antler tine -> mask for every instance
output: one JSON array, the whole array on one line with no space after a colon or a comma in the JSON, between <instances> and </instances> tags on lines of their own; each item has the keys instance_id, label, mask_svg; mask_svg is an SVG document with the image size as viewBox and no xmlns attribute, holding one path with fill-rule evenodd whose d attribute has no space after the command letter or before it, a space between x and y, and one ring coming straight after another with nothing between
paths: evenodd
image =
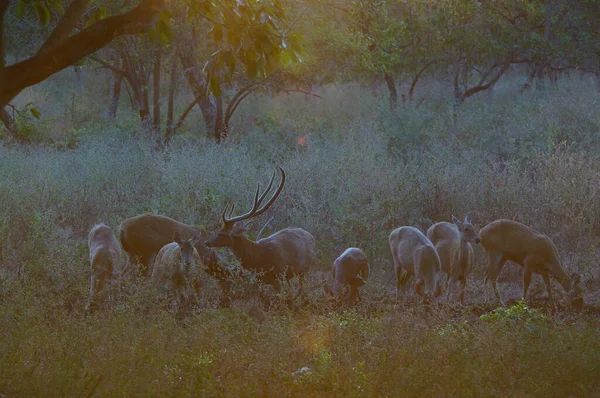
<instances>
[{"instance_id":1,"label":"antler tine","mask_svg":"<svg viewBox=\"0 0 600 398\"><path fill-rule=\"evenodd\" d=\"M273 182L275 177L276 171L274 171L270 181L267 187L263 193L258 200L258 205L262 204L262 202L266 196L269 191L271 190Z\"/></svg>"},{"instance_id":2,"label":"antler tine","mask_svg":"<svg viewBox=\"0 0 600 398\"><path fill-rule=\"evenodd\" d=\"M249 218L253 217L256 211L259 206L259 202L260 184L257 184L257 189L254 197L254 201L252 209L248 213L234 217L230 217L233 212L233 207L227 218L224 218L223 220L225 224L231 224L248 219Z\"/></svg>"},{"instance_id":3,"label":"antler tine","mask_svg":"<svg viewBox=\"0 0 600 398\"><path fill-rule=\"evenodd\" d=\"M232 204L230 211L229 211L227 216L230 217L231 217L235 208L235 204L236 203Z\"/></svg>"},{"instance_id":4,"label":"antler tine","mask_svg":"<svg viewBox=\"0 0 600 398\"><path fill-rule=\"evenodd\" d=\"M256 217L260 215L270 208L270 207L276 200L280 194L284 186L286 178L286 174L284 169L282 167L278 167L281 172L281 181L275 193L265 205L255 212L255 213L251 216ZM273 180L274 179L272 179L271 184Z\"/></svg>"}]
</instances>

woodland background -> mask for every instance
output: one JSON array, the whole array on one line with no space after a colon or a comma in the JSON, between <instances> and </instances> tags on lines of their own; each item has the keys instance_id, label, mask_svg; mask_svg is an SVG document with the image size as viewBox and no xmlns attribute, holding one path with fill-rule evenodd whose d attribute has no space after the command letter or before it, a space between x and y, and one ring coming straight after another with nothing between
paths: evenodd
<instances>
[{"instance_id":1,"label":"woodland background","mask_svg":"<svg viewBox=\"0 0 600 398\"><path fill-rule=\"evenodd\" d=\"M599 336L600 152L600 4L596 1L399 1L158 1L0 1L1 24L0 104L3 127L0 131L0 359L0 395L345 395L593 395L598 388ZM356 309L341 311L331 307L321 289L312 290L300 306L260 309L249 293L229 309L218 308L218 286L208 278L198 309L181 318L141 280L124 280L122 297L115 307L85 317L83 311L90 281L86 241L88 230L99 221L116 229L125 218L151 211L217 231L223 206L235 202L240 209L249 206L256 182L264 184L276 166L285 167L289 178L277 204L252 227L251 237L271 215L268 233L290 226L302 227L316 236L318 255L308 282L315 287L329 276L332 262L347 246L361 247L370 258L372 275L363 292L364 300ZM587 306L582 313L549 313L541 279L535 276L529 305L514 302L521 295L521 267L508 263L499 280L510 307L493 310L491 288L482 284L486 256L478 246L465 307L442 303L434 313L424 313L415 296L406 306L394 307L393 269L386 237L397 226L414 225L424 230L433 223L470 213L479 228L500 217L519 220L548 235L557 245L565 270L580 272ZM559 300L565 292L554 282Z\"/></svg>"}]
</instances>

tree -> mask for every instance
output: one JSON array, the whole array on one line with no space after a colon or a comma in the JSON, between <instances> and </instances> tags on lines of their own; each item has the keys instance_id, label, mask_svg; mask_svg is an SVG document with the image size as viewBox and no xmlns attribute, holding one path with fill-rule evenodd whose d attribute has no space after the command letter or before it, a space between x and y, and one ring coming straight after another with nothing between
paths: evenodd
<instances>
[{"instance_id":1,"label":"tree","mask_svg":"<svg viewBox=\"0 0 600 398\"><path fill-rule=\"evenodd\" d=\"M6 58L4 42L6 35L4 23L0 27L0 105L0 109L6 114L5 106L24 89L40 82L57 72L73 64L103 47L117 37L126 35L146 32L153 28L158 15L162 10L165 4L165 0L141 0L137 6L127 11L106 18L100 19L81 30L73 33L88 9L89 0L72 0L66 8L64 12L45 41L35 54L21 61L6 66ZM19 7L37 7L41 23L49 23L50 19L49 5L59 9L60 1L46 2L39 1L27 2L20 0ZM0 20L4 21L4 17L11 0L0 0ZM6 127L13 127L6 124L6 118L2 117Z\"/></svg>"},{"instance_id":2,"label":"tree","mask_svg":"<svg viewBox=\"0 0 600 398\"><path fill-rule=\"evenodd\" d=\"M101 13L94 13L98 18L89 19L90 10L103 10L94 0L72 0L61 14L61 0L33 1L18 0L18 9L36 9L41 24L55 23L53 28L44 42L36 53L21 61L5 66L4 25L0 26L0 50L2 54L0 66L0 109L4 110L11 100L24 89L40 82L57 72L104 47L118 37L149 32L155 27L164 31L169 29L170 17L159 19L160 15L165 16L165 0L140 0L137 6L125 11L115 7L114 14L104 18ZM282 4L277 0L268 2L237 0L225 0L218 2L191 0L186 2L188 18L182 23L190 23L201 20L209 27L209 37L198 40L214 43L215 50L202 68L206 79L205 89L216 97L220 97L222 83L230 83L236 70L243 69L249 78L264 78L280 66L299 61L301 48L297 38L287 32L283 24L286 17ZM10 0L0 0L0 21L4 21ZM141 112L151 114L150 106L146 104L146 95L142 92L140 100L143 104ZM51 14L61 15L52 21ZM52 14L48 7L54 7ZM9 31L8 37L13 38Z\"/></svg>"}]
</instances>

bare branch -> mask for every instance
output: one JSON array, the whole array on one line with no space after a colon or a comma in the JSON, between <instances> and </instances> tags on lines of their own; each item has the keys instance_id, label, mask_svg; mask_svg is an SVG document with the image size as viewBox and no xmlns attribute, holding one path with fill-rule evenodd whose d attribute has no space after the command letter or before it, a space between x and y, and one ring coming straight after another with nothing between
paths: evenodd
<instances>
[{"instance_id":1,"label":"bare branch","mask_svg":"<svg viewBox=\"0 0 600 398\"><path fill-rule=\"evenodd\" d=\"M126 75L125 71L114 66L96 56L90 56L89 58L94 61L100 64L105 68L110 70L113 72L122 76Z\"/></svg>"}]
</instances>

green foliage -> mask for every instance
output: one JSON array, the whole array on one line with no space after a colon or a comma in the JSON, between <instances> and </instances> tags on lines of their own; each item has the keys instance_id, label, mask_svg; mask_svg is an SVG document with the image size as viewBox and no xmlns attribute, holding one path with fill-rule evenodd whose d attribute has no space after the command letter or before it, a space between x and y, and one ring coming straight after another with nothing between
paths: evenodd
<instances>
[{"instance_id":1,"label":"green foliage","mask_svg":"<svg viewBox=\"0 0 600 398\"><path fill-rule=\"evenodd\" d=\"M207 36L214 46L209 60L204 69L207 74L208 88L217 96L221 96L221 86L223 82L231 83L239 64L243 65L247 77L251 79L265 79L277 69L290 66L301 61L301 57L303 50L299 40L294 33L285 28L287 17L282 2L278 1L262 2L229 0L221 3L205 1L194 1L189 3L188 23L193 18L202 18L209 21L210 27Z\"/></svg>"},{"instance_id":2,"label":"green foliage","mask_svg":"<svg viewBox=\"0 0 600 398\"><path fill-rule=\"evenodd\" d=\"M528 307L523 299L512 306L508 308L500 307L495 309L490 313L482 315L478 318L491 324L497 324L502 327L518 325L532 326L547 323L549 318L535 309Z\"/></svg>"}]
</instances>

